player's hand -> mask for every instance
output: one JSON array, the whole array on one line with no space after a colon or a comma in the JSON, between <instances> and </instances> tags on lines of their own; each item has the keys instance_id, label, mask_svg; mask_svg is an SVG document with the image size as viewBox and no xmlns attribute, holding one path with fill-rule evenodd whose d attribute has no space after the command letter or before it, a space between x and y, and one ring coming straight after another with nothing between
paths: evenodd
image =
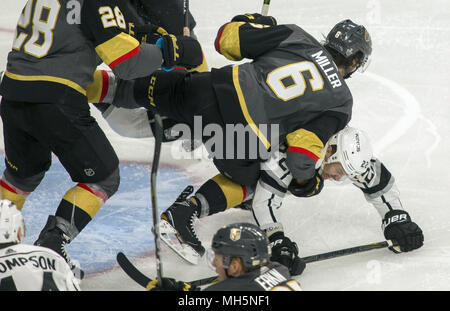
<instances>
[{"instance_id":1,"label":"player's hand","mask_svg":"<svg viewBox=\"0 0 450 311\"><path fill-rule=\"evenodd\" d=\"M318 170L316 170L316 172L314 176L310 179L301 184L300 184L295 180L297 179L292 179L291 183L289 184L288 189L294 196L299 197L309 197L314 196L318 194L322 191L324 185L324 181L322 177L318 172Z\"/></svg>"},{"instance_id":2,"label":"player's hand","mask_svg":"<svg viewBox=\"0 0 450 311\"><path fill-rule=\"evenodd\" d=\"M159 38L156 44L161 48L163 55L164 62L163 67L170 69L176 66L181 66L187 69L191 69L196 67L202 64L203 59L203 55L201 47L199 42L191 37L170 35L166 35Z\"/></svg>"},{"instance_id":3,"label":"player's hand","mask_svg":"<svg viewBox=\"0 0 450 311\"><path fill-rule=\"evenodd\" d=\"M277 232L269 236L270 245L272 250L271 261L275 261L285 266L289 269L291 276L299 275L305 270L306 264L298 255L298 248L296 243L291 241L289 238L285 237L283 232Z\"/></svg>"},{"instance_id":4,"label":"player's hand","mask_svg":"<svg viewBox=\"0 0 450 311\"><path fill-rule=\"evenodd\" d=\"M275 18L271 16L264 16L260 14L256 13L250 14L246 13L248 14L238 15L234 17L233 16L232 22L245 22L259 24L274 26L278 24Z\"/></svg>"},{"instance_id":5,"label":"player's hand","mask_svg":"<svg viewBox=\"0 0 450 311\"><path fill-rule=\"evenodd\" d=\"M155 44L158 39L165 35L169 34L165 29L159 26L149 23L141 25L135 26L133 30L134 32L133 36L142 43L144 42L146 43Z\"/></svg>"},{"instance_id":6,"label":"player's hand","mask_svg":"<svg viewBox=\"0 0 450 311\"><path fill-rule=\"evenodd\" d=\"M197 287L192 285L191 284L186 282L178 281L172 278L167 278L163 277L161 280L155 279L148 283L147 288L146 286L147 291L193 291L197 290Z\"/></svg>"},{"instance_id":7,"label":"player's hand","mask_svg":"<svg viewBox=\"0 0 450 311\"><path fill-rule=\"evenodd\" d=\"M396 253L405 252L411 251L419 248L423 246L424 238L423 232L417 224L411 221L409 214L405 211L401 210L393 210L391 211L387 212L383 220L384 235L387 240L394 240L399 245L391 247L389 249Z\"/></svg>"}]
</instances>

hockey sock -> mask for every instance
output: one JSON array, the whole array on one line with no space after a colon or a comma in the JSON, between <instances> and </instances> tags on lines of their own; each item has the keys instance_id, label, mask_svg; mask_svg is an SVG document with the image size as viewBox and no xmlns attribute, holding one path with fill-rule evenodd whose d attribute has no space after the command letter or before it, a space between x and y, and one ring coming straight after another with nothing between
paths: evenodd
<instances>
[{"instance_id":1,"label":"hockey sock","mask_svg":"<svg viewBox=\"0 0 450 311\"><path fill-rule=\"evenodd\" d=\"M1 179L0 180L0 198L8 200L15 204L18 209L21 210L29 193L21 190L9 183L3 178Z\"/></svg>"},{"instance_id":2,"label":"hockey sock","mask_svg":"<svg viewBox=\"0 0 450 311\"><path fill-rule=\"evenodd\" d=\"M200 217L211 215L221 212L238 205L245 201L247 195L247 191L246 187L234 182L222 174L219 174L214 177L202 185L195 195L196 200L200 203L201 209Z\"/></svg>"},{"instance_id":3,"label":"hockey sock","mask_svg":"<svg viewBox=\"0 0 450 311\"><path fill-rule=\"evenodd\" d=\"M68 190L59 205L55 215L60 217L75 225L79 232L90 222L108 198L104 193L85 184L80 183Z\"/></svg>"}]
</instances>

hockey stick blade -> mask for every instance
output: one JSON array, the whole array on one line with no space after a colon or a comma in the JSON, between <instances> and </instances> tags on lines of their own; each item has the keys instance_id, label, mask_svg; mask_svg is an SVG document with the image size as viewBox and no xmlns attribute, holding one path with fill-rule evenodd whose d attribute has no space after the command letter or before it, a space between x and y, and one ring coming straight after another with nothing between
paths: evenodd
<instances>
[{"instance_id":1,"label":"hockey stick blade","mask_svg":"<svg viewBox=\"0 0 450 311\"><path fill-rule=\"evenodd\" d=\"M152 280L136 268L126 256L123 252L119 252L116 258L119 265L122 269L130 278L143 287L147 288L149 284ZM214 276L191 281L193 282L187 282L192 285L197 286L201 286L206 285L217 282L219 277Z\"/></svg>"},{"instance_id":2,"label":"hockey stick blade","mask_svg":"<svg viewBox=\"0 0 450 311\"><path fill-rule=\"evenodd\" d=\"M147 289L147 285L153 280L146 276L133 265L130 261L125 255L124 253L120 252L119 251L116 258L119 265L126 274L137 283L143 287Z\"/></svg>"}]
</instances>

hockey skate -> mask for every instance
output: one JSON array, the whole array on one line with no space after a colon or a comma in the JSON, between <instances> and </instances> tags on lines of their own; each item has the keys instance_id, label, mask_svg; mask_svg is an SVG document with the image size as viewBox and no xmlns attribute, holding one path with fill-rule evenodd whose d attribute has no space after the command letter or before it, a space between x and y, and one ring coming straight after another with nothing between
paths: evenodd
<instances>
[{"instance_id":1,"label":"hockey skate","mask_svg":"<svg viewBox=\"0 0 450 311\"><path fill-rule=\"evenodd\" d=\"M181 257L192 264L197 264L199 260L205 252L205 248L201 245L201 241L197 237L194 226L194 221L198 216L195 210L194 204L186 198L193 192L193 186L188 186L180 195L172 206L162 213L160 222L159 223L159 235L162 241L170 248Z\"/></svg>"},{"instance_id":2,"label":"hockey skate","mask_svg":"<svg viewBox=\"0 0 450 311\"><path fill-rule=\"evenodd\" d=\"M84 271L72 261L65 249L65 245L71 242L71 240L67 234L58 226L58 217L50 215L44 228L41 232L38 238L35 242L34 245L48 248L54 251L64 258L70 267L76 278L80 280L84 278Z\"/></svg>"}]
</instances>

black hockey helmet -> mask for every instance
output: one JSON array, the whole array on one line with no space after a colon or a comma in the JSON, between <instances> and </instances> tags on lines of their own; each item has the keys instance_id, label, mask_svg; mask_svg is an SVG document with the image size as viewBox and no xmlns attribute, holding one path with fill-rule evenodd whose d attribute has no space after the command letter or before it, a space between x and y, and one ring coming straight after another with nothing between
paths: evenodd
<instances>
[{"instance_id":1,"label":"black hockey helmet","mask_svg":"<svg viewBox=\"0 0 450 311\"><path fill-rule=\"evenodd\" d=\"M349 19L337 23L329 33L326 38L324 46L335 51L345 59L351 59L355 56L360 56L360 61L359 67L363 72L369 63L369 58L372 52L372 41L368 32L364 26L356 24Z\"/></svg>"},{"instance_id":2,"label":"black hockey helmet","mask_svg":"<svg viewBox=\"0 0 450 311\"><path fill-rule=\"evenodd\" d=\"M223 227L217 231L213 238L211 247L214 252L223 256L223 263L224 267L228 267L233 257L237 257L241 258L246 270L250 271L259 266L264 265L270 261L271 252L268 239L265 232L257 226L249 223L235 223Z\"/></svg>"}]
</instances>

